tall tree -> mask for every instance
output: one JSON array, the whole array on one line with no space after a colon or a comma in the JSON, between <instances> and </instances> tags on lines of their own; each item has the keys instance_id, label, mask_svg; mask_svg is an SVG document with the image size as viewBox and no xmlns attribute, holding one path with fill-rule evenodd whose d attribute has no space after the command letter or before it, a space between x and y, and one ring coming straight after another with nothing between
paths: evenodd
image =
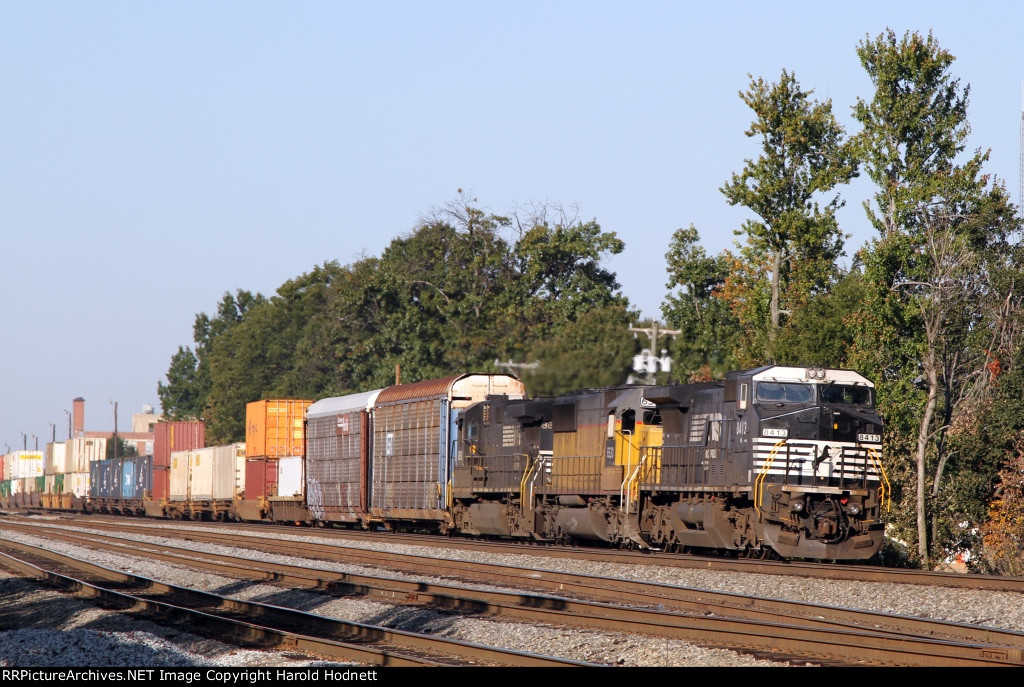
<instances>
[{"instance_id":1,"label":"tall tree","mask_svg":"<svg viewBox=\"0 0 1024 687\"><path fill-rule=\"evenodd\" d=\"M1010 249L1010 237L1019 229L1014 210L1002 186L981 173L989 153L977 151L962 164L958 162L970 130L967 115L969 89L948 73L955 58L932 37L909 32L899 39L892 30L861 42L856 51L874 86L873 100L858 100L853 113L864 127L857 141L868 176L876 183L875 205L864 203L869 217L879 234L865 253L865 269L871 288L866 299L867 325L862 331L861 351L881 379L880 396L904 428L917 427L913 434L915 518L918 555L927 564L929 557L928 515L929 475L933 477L933 495L946 462L946 432L960 404L984 387L987 350L978 337L996 325L982 318L984 301L1004 297L993 288L992 272Z\"/></svg>"},{"instance_id":2,"label":"tall tree","mask_svg":"<svg viewBox=\"0 0 1024 687\"><path fill-rule=\"evenodd\" d=\"M197 374L198 360L190 347L179 346L178 350L172 357L166 376L167 384L158 381L157 391L164 417L169 420L195 420L202 416L201 391L198 384Z\"/></svg>"},{"instance_id":3,"label":"tall tree","mask_svg":"<svg viewBox=\"0 0 1024 687\"><path fill-rule=\"evenodd\" d=\"M637 342L629 332L630 313L624 305L614 304L605 307L592 309L584 313L576 320L565 324L551 337L536 341L529 355L530 360L540 363L536 369L529 368L520 374L530 394L536 396L553 396L577 389L596 388L619 385L628 377Z\"/></svg>"},{"instance_id":4,"label":"tall tree","mask_svg":"<svg viewBox=\"0 0 1024 687\"><path fill-rule=\"evenodd\" d=\"M484 211L463 195L420 221L415 230L392 241L379 258L364 258L344 268L330 261L282 285L271 299L244 291L225 295L213 317L203 313L196 317L194 350L184 347L173 357L166 384L160 384L165 407L184 416L196 408L207 423L208 441L227 442L244 438L245 403L270 397L319 398L392 385L398 368L402 381L415 381L460 372L493 370L495 359L521 361L537 348L549 359L552 373L566 362L594 364L548 377L585 385L624 381L623 356L631 358L633 341L626 330L626 300L619 292L615 275L601 264L606 256L622 251L623 243L595 222L580 222L561 213L551 222L543 212L517 223L518 237L510 219ZM599 332L613 331L621 324L615 343L609 344Z\"/></svg>"},{"instance_id":5,"label":"tall tree","mask_svg":"<svg viewBox=\"0 0 1024 687\"><path fill-rule=\"evenodd\" d=\"M735 341L740 334L739 321L724 300L719 297L727 279L731 263L727 252L711 258L699 244L699 233L692 224L688 229L679 229L674 232L666 258L669 278L666 287L671 290L662 305L662 313L670 327L683 332L673 342L673 355L677 378L685 379L693 375L699 375L722 378L726 372L735 368Z\"/></svg>"},{"instance_id":6,"label":"tall tree","mask_svg":"<svg viewBox=\"0 0 1024 687\"><path fill-rule=\"evenodd\" d=\"M737 234L746 237L740 255L756 275L767 273L767 282L733 290L734 294L756 299L750 288L767 288L768 322L743 321L744 327L754 327L765 332L766 349L757 353L766 360L774 357L774 343L786 315L829 286L835 274L835 260L842 254L844 238L834 214L843 203L837 193L819 205L819 199L857 175L852 149L844 140L844 130L832 113L831 101L819 102L811 99L812 91L803 90L794 75L783 69L779 82L771 84L752 77L748 90L739 96L754 112L755 118L745 135L760 138L762 154L757 160L747 159L744 168L720 189L731 205L741 205L751 210L759 219L746 221ZM742 321L750 309L736 308Z\"/></svg>"},{"instance_id":7,"label":"tall tree","mask_svg":"<svg viewBox=\"0 0 1024 687\"><path fill-rule=\"evenodd\" d=\"M584 221L566 212L564 208L542 206L524 218L514 218L520 235L513 248L514 269L517 283L515 289L516 305L531 328L531 338L541 339L563 324L573 322L586 312L614 305L626 306L627 302L620 292L616 275L601 265L607 256L620 254L626 245L615 233L603 230L596 220Z\"/></svg>"},{"instance_id":8,"label":"tall tree","mask_svg":"<svg viewBox=\"0 0 1024 687\"><path fill-rule=\"evenodd\" d=\"M234 345L226 340L230 332L241 324L250 312L267 301L262 295L239 289L235 294L225 293L217 305L217 313L213 316L200 312L195 318L193 330L195 350L182 346L172 358L167 375L168 384L158 383L158 390L164 415L172 419L197 419L210 422L211 408L215 406L218 410L224 405L224 399L211 398L218 366L212 361L220 354L225 359L229 359L234 349ZM215 423L211 441L219 437Z\"/></svg>"}]
</instances>

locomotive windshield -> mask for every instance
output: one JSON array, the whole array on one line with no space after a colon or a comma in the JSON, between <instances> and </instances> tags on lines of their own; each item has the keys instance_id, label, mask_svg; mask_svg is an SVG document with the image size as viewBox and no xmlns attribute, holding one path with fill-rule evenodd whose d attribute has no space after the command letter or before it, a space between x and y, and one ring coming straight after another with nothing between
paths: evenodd
<instances>
[{"instance_id":1,"label":"locomotive windshield","mask_svg":"<svg viewBox=\"0 0 1024 687\"><path fill-rule=\"evenodd\" d=\"M816 401L833 405L851 405L870 406L873 402L871 388L863 385L841 384L816 385L801 383L761 381L756 386L755 395L756 401L771 403L812 403ZM815 394L815 386L820 390Z\"/></svg>"},{"instance_id":2,"label":"locomotive windshield","mask_svg":"<svg viewBox=\"0 0 1024 687\"><path fill-rule=\"evenodd\" d=\"M863 386L833 384L821 387L821 399L822 403L853 405L870 405L872 401L871 391L869 387Z\"/></svg>"},{"instance_id":3,"label":"locomotive windshield","mask_svg":"<svg viewBox=\"0 0 1024 687\"><path fill-rule=\"evenodd\" d=\"M756 400L770 402L809 403L814 399L813 387L809 384L772 382L759 382L756 387Z\"/></svg>"}]
</instances>

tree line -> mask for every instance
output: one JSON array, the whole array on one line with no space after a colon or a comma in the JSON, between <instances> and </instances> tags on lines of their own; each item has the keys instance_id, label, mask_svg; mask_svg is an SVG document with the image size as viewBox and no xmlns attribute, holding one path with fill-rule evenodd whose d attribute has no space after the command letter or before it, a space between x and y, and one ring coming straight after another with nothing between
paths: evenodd
<instances>
[{"instance_id":1,"label":"tree line","mask_svg":"<svg viewBox=\"0 0 1024 687\"><path fill-rule=\"evenodd\" d=\"M860 131L847 135L828 100L818 100L786 69L774 83L754 76L740 97L754 115L746 134L760 150L720 187L726 203L747 208L753 217L736 230L734 248L708 256L695 226L675 231L666 254L668 273L662 314L669 327L683 332L671 342L675 380L712 380L733 369L767 364L820 365L858 370L876 382L879 407L886 421L885 454L896 505L888 515L888 559L927 567L963 551L980 570L1024 574L1024 372L1021 345L1022 223L1002 181L985 172L988 151L967 151L969 88L952 74L953 56L930 34L885 32L859 42L855 51L875 90L851 108ZM506 216L489 213L463 192L420 221L414 230L392 241L382 254L344 265L329 261L284 284L270 297L242 290L224 295L213 315L196 315L193 345L179 347L158 390L164 413L171 419L202 418L211 443L243 439L246 402L263 398L323 398L472 370L495 370L501 361L540 362L515 370L535 396L624 383L638 348L628 326L637 316L603 261L623 250L622 239L567 207L544 205ZM836 189L863 173L876 189L863 206L876 234L841 268L847 238L835 215L845 202Z\"/></svg>"}]
</instances>

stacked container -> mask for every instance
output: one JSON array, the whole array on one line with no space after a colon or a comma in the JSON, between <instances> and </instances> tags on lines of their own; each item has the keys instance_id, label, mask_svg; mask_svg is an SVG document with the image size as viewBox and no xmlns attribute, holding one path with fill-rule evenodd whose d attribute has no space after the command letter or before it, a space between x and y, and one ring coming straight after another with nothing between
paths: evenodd
<instances>
[{"instance_id":1,"label":"stacked container","mask_svg":"<svg viewBox=\"0 0 1024 687\"><path fill-rule=\"evenodd\" d=\"M75 437L67 442L66 464L71 469L66 473L70 475L70 486L66 476L65 481L65 489L69 489L75 497L84 498L88 497L90 493L90 486L91 464L105 459L108 439L104 438L97 438Z\"/></svg>"},{"instance_id":2,"label":"stacked container","mask_svg":"<svg viewBox=\"0 0 1024 687\"><path fill-rule=\"evenodd\" d=\"M313 401L296 399L274 399L249 402L246 409L246 456L244 494L236 507L243 520L259 520L271 516L274 502L279 502L280 521L305 519L304 494L305 412Z\"/></svg>"},{"instance_id":3,"label":"stacked container","mask_svg":"<svg viewBox=\"0 0 1024 687\"><path fill-rule=\"evenodd\" d=\"M68 450L68 446L66 442L55 442L47 445L44 471L46 475L50 475L65 474L70 472L68 459L69 455Z\"/></svg>"},{"instance_id":4,"label":"stacked container","mask_svg":"<svg viewBox=\"0 0 1024 687\"><path fill-rule=\"evenodd\" d=\"M146 507L148 515L162 515L162 503L169 499L170 483L171 453L178 451L184 451L205 447L205 423L197 421L158 422L154 427L153 452L150 475L146 489L150 493L142 497L148 501Z\"/></svg>"},{"instance_id":5,"label":"stacked container","mask_svg":"<svg viewBox=\"0 0 1024 687\"><path fill-rule=\"evenodd\" d=\"M172 452L170 470L169 498L170 502L191 502L195 503L219 501L232 501L242 488L244 478L245 444L238 443L230 445Z\"/></svg>"},{"instance_id":6,"label":"stacked container","mask_svg":"<svg viewBox=\"0 0 1024 687\"><path fill-rule=\"evenodd\" d=\"M153 456L145 455L123 460L122 491L121 497L126 500L143 500L152 489L152 470Z\"/></svg>"}]
</instances>

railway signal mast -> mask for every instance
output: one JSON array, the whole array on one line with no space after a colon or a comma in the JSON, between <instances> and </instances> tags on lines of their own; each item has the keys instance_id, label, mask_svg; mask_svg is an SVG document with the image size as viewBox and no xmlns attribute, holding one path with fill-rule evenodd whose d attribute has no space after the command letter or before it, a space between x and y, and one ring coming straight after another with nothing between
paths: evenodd
<instances>
[{"instance_id":1,"label":"railway signal mast","mask_svg":"<svg viewBox=\"0 0 1024 687\"><path fill-rule=\"evenodd\" d=\"M666 348L661 348L659 357L655 352L658 348L658 343L660 336L665 335L671 336L681 334L680 330L661 329L659 322L654 320L650 327L640 327L630 326L629 331L633 332L635 337L641 333L647 334L651 343L650 348L642 349L641 353L634 356L633 367L635 375L630 375L627 380L627 384L654 384L657 372L671 372L672 361Z\"/></svg>"}]
</instances>

